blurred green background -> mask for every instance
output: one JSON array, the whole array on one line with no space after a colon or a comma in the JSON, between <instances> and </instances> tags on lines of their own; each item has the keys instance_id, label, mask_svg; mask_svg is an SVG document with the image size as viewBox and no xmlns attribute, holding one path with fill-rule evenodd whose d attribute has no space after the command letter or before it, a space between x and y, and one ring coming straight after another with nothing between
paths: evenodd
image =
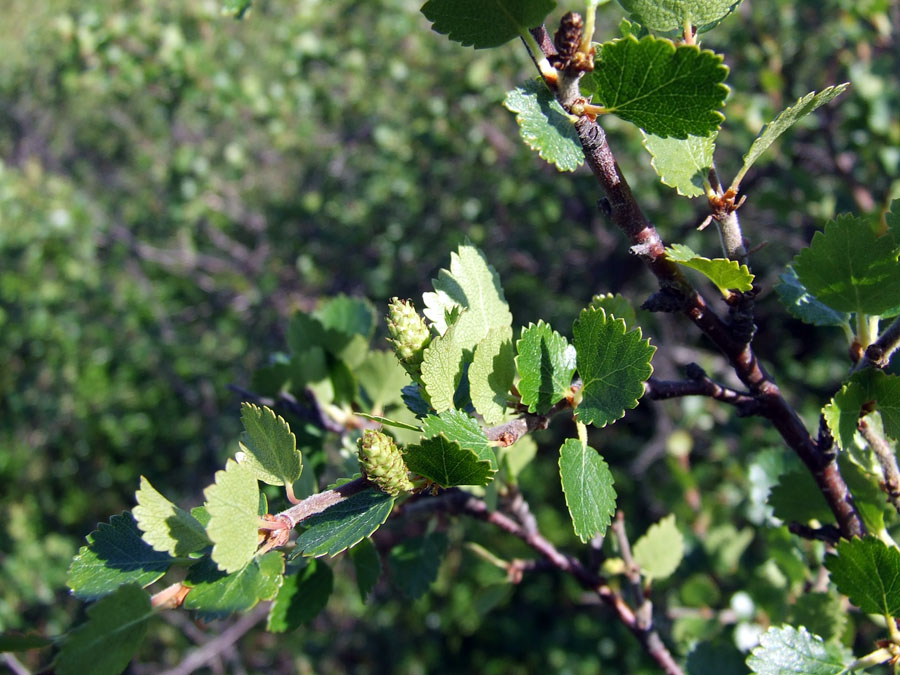
<instances>
[{"instance_id":1,"label":"blurred green background","mask_svg":"<svg viewBox=\"0 0 900 675\"><path fill-rule=\"evenodd\" d=\"M517 323L546 319L564 334L594 293L620 291L638 306L654 287L597 208L597 185L585 170L561 176L524 147L502 96L534 70L520 43L484 53L462 48L431 32L416 3L404 0L259 1L243 22L221 15L219 2L6 0L0 21L0 519L0 630L31 628L53 635L68 629L84 609L65 592L65 568L95 523L131 506L141 473L181 503L197 503L214 470L236 449L240 401L227 385L249 386L254 372L284 347L288 318L337 293L368 296L382 314L390 296L419 298L457 243L469 237L498 269ZM750 200L740 212L751 247L767 243L752 259L762 289L757 346L811 425L846 369L846 344L838 329L813 331L784 316L771 290L783 267L826 219L843 210L879 214L900 191L899 51L900 5L894 0L749 1L702 42L725 55L732 90L717 154L719 173L728 181L762 123L806 92L849 80L851 92L789 133L743 183ZM248 636L223 668L275 672L485 672L636 673L648 667L628 635L565 580L538 574L516 588L460 546L462 538L496 537L468 523L450 526L454 539L438 585L425 599L408 604L384 582L364 607L342 562L329 611L295 637ZM696 637L720 635L730 645L735 621L716 621L738 588L748 589L765 622L788 616L790 595L806 583L805 550L763 523L765 487L791 460L770 430L700 400L643 405L596 440L616 473L620 504L637 534L673 507L690 539L692 575L659 590L673 608L666 623L682 655ZM715 255L715 233L693 231L705 215L702 200L688 201L658 183L636 129L610 118L610 142L646 211L665 237ZM720 374L724 363L678 318L647 315L641 321L657 346L656 374L670 378L692 359ZM523 478L523 489L553 541L574 543L554 475L554 453L561 429L538 437L545 451ZM193 642L181 619L169 618L146 645L136 672L156 672L174 663ZM613 2L600 8L597 39L616 37L623 10ZM580 3L561 3L548 24ZM508 555L523 554L512 542L497 542ZM774 571L768 567L773 555L789 560ZM690 462L671 450L688 447Z\"/></svg>"}]
</instances>

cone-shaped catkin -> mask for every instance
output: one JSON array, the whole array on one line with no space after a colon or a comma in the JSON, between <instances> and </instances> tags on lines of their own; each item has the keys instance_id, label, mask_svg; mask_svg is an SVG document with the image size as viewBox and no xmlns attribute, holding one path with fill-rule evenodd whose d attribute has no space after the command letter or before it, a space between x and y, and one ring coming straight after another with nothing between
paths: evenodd
<instances>
[{"instance_id":1,"label":"cone-shaped catkin","mask_svg":"<svg viewBox=\"0 0 900 675\"><path fill-rule=\"evenodd\" d=\"M393 298L389 305L389 312L387 318L387 327L390 336L389 340L394 350L407 372L415 378L418 378L424 352L431 340L431 334L424 320L415 310L411 301Z\"/></svg>"},{"instance_id":2,"label":"cone-shaped catkin","mask_svg":"<svg viewBox=\"0 0 900 675\"><path fill-rule=\"evenodd\" d=\"M395 496L402 491L411 491L414 487L408 476L408 470L399 449L390 437L381 432L370 430L365 430L363 436L358 443L359 448L358 455L365 476L382 490L391 496Z\"/></svg>"}]
</instances>

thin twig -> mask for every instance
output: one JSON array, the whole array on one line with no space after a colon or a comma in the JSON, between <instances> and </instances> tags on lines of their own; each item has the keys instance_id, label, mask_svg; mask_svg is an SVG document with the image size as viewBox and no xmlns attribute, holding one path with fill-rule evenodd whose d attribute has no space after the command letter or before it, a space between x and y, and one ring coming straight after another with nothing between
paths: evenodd
<instances>
[{"instance_id":1,"label":"thin twig","mask_svg":"<svg viewBox=\"0 0 900 675\"><path fill-rule=\"evenodd\" d=\"M3 661L14 675L31 675L31 672L11 653L2 653Z\"/></svg>"},{"instance_id":2,"label":"thin twig","mask_svg":"<svg viewBox=\"0 0 900 675\"><path fill-rule=\"evenodd\" d=\"M610 526L618 542L621 556L625 566L625 574L631 586L638 609L636 613L636 620L641 628L648 629L652 624L652 605L643 590L640 567L634 562L625 526L625 521L623 512L619 510Z\"/></svg>"},{"instance_id":3,"label":"thin twig","mask_svg":"<svg viewBox=\"0 0 900 675\"><path fill-rule=\"evenodd\" d=\"M900 471L895 453L886 440L873 429L866 418L861 418L858 424L858 429L875 455L882 469L884 480L881 487L887 495L888 500L900 514Z\"/></svg>"},{"instance_id":4,"label":"thin twig","mask_svg":"<svg viewBox=\"0 0 900 675\"><path fill-rule=\"evenodd\" d=\"M159 675L188 675L202 667L232 646L266 617L268 613L270 603L261 603L248 613L243 615L219 635L201 646L189 652L183 660L173 668L164 671Z\"/></svg>"},{"instance_id":5,"label":"thin twig","mask_svg":"<svg viewBox=\"0 0 900 675\"><path fill-rule=\"evenodd\" d=\"M688 381L670 381L658 380L652 377L645 383L645 391L647 396L654 400L659 400L678 397L696 395L706 396L735 406L739 416L747 416L759 414L761 407L759 401L752 395L723 386L711 380L699 365L692 363L687 366Z\"/></svg>"},{"instance_id":6,"label":"thin twig","mask_svg":"<svg viewBox=\"0 0 900 675\"><path fill-rule=\"evenodd\" d=\"M806 539L823 541L834 546L841 539L842 533L838 528L830 525L826 525L818 528L814 528L798 522L789 522L788 527L789 531L793 534Z\"/></svg>"},{"instance_id":7,"label":"thin twig","mask_svg":"<svg viewBox=\"0 0 900 675\"><path fill-rule=\"evenodd\" d=\"M900 346L900 317L897 317L889 326L876 341L870 344L866 349L863 357L856 365L853 369L854 372L869 367L876 367L882 369L886 368L889 364L891 356Z\"/></svg>"}]
</instances>

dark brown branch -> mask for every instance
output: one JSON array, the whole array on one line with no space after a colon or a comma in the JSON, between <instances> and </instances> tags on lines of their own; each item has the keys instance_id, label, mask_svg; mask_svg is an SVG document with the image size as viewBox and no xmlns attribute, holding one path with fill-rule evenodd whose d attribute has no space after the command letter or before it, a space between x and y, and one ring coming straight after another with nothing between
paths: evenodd
<instances>
[{"instance_id":1,"label":"dark brown branch","mask_svg":"<svg viewBox=\"0 0 900 675\"><path fill-rule=\"evenodd\" d=\"M884 480L881 486L887 495L890 502L900 514L900 470L898 466L896 454L884 438L879 435L871 426L866 419L862 417L858 424L858 429L875 455L882 470Z\"/></svg>"},{"instance_id":2,"label":"dark brown branch","mask_svg":"<svg viewBox=\"0 0 900 675\"><path fill-rule=\"evenodd\" d=\"M647 220L620 169L608 144L605 131L595 120L583 115L575 125L588 164L605 194L605 209L610 219L626 236L632 253L640 257L658 280L660 290L644 305L649 309L682 312L714 343L727 359L737 375L760 405L759 414L771 421L789 447L794 450L810 471L835 516L843 535L849 537L863 534L865 529L850 492L838 468L835 454L819 449L795 411L783 397L773 378L767 373L747 340L742 339L745 330L736 330L717 315L702 296L683 275L678 265L667 258L664 245L655 227ZM532 31L540 45L547 33L545 27Z\"/></svg>"},{"instance_id":3,"label":"dark brown branch","mask_svg":"<svg viewBox=\"0 0 900 675\"><path fill-rule=\"evenodd\" d=\"M610 526L618 542L621 556L625 566L625 574L631 586L638 609L636 613L636 620L641 628L648 629L652 626L652 605L646 596L643 589L640 569L633 558L625 527L624 515L622 511L618 511L614 520Z\"/></svg>"},{"instance_id":4,"label":"dark brown branch","mask_svg":"<svg viewBox=\"0 0 900 675\"><path fill-rule=\"evenodd\" d=\"M312 422L324 430L344 435L349 429L327 415L312 392L308 390L304 391L309 403L305 405L288 392L280 392L276 398L262 396L237 385L229 384L228 388L239 395L243 400L290 413L302 419Z\"/></svg>"},{"instance_id":5,"label":"dark brown branch","mask_svg":"<svg viewBox=\"0 0 900 675\"><path fill-rule=\"evenodd\" d=\"M854 368L855 371L874 366L881 369L885 368L889 365L890 359L893 354L900 346L900 317L897 317L875 342L869 345L865 351L864 356Z\"/></svg>"},{"instance_id":6,"label":"dark brown branch","mask_svg":"<svg viewBox=\"0 0 900 675\"><path fill-rule=\"evenodd\" d=\"M806 539L823 541L832 545L836 545L841 538L841 531L834 526L828 525L818 528L814 528L807 525L796 522L792 522L788 524L789 531L795 535Z\"/></svg>"},{"instance_id":7,"label":"dark brown branch","mask_svg":"<svg viewBox=\"0 0 900 675\"><path fill-rule=\"evenodd\" d=\"M697 364L691 363L687 368L688 380L680 381L667 381L650 378L645 385L646 395L655 400L695 395L706 396L735 406L739 416L747 416L759 414L761 406L756 398L750 395L718 384L711 379L707 375Z\"/></svg>"}]
</instances>

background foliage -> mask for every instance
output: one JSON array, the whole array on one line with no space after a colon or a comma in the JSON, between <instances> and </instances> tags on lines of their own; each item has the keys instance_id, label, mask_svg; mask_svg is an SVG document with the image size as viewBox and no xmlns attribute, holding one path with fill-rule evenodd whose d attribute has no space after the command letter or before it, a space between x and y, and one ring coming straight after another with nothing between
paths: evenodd
<instances>
[{"instance_id":1,"label":"background foliage","mask_svg":"<svg viewBox=\"0 0 900 675\"><path fill-rule=\"evenodd\" d=\"M506 91L533 73L522 48L466 51L431 33L416 1L262 3L240 24L220 15L219 3L10 1L0 26L0 463L0 629L31 627L53 635L65 630L81 607L64 591L65 569L86 534L111 514L131 506L140 473L181 501L197 502L207 479L237 447L240 410L229 383L250 386L254 372L287 347L287 325L294 311L339 293L369 296L381 316L389 296L416 297L465 236L482 248L501 276L515 320L569 326L594 293L622 290L638 305L652 285L594 207L598 194L590 176L561 177L518 142L514 116L501 105ZM757 350L775 364L781 383L811 422L844 373L844 340L833 328L814 333L781 312L771 291L783 267L826 219L841 211L877 212L900 193L900 128L896 55L900 10L895 2L748 2L703 42L726 55L731 91L717 157L720 173L733 174L762 123L804 93L846 80L851 93L788 133L742 182L751 199L740 213L752 245L769 242L753 259L763 289ZM752 645L755 630L814 608L792 603L805 587L809 551L766 523L766 490L792 462L772 432L703 400L644 403L599 440L636 536L672 508L687 542L686 579L657 589L668 605L672 632L683 652L695 638L721 635L727 660L735 640ZM534 576L518 587L460 545L462 532L454 524L438 583L427 596L409 602L382 581L363 605L349 575L335 574L336 591L325 614L291 641L251 633L238 657L251 669L308 667L315 672L373 671L550 669L555 672L639 672L647 666L618 627L583 611L581 593L553 575ZM713 235L692 233L704 209L658 183L636 130L610 118L611 143L643 204L663 234L710 254ZM520 477L539 519L555 544L575 543L560 497L541 477L555 473L552 452ZM684 346L678 318L641 316L647 332L680 363L697 361L714 372L722 362L701 343ZM192 638L175 625L155 633L140 657L150 671L177 662ZM622 9L613 4L600 7L600 37L616 35ZM482 539L501 556L517 556L517 543ZM479 541L479 528L467 522L467 540ZM536 440L556 448L549 432Z\"/></svg>"}]
</instances>

